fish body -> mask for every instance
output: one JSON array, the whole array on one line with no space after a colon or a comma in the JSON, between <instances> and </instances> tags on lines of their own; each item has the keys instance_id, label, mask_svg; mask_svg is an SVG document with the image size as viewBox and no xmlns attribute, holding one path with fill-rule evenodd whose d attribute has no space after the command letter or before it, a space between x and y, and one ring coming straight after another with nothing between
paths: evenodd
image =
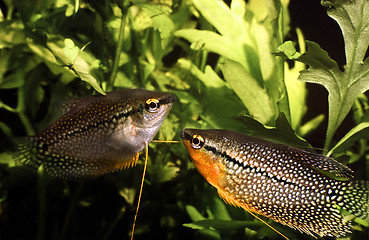
<instances>
[{"instance_id":1,"label":"fish body","mask_svg":"<svg viewBox=\"0 0 369 240\"><path fill-rule=\"evenodd\" d=\"M351 221L344 217L341 211L344 210L364 220L369 221L369 183L364 181L352 181L353 174L350 169L331 158L321 155L308 152L284 145L274 143L227 130L209 130L183 129L181 133L182 140L192 159L197 169L211 185L217 188L219 195L228 203L265 216L290 227L315 237L320 236L342 236L349 233L352 225ZM330 173L330 176L324 173Z\"/></svg>"},{"instance_id":2,"label":"fish body","mask_svg":"<svg viewBox=\"0 0 369 240\"><path fill-rule=\"evenodd\" d=\"M153 139L170 110L175 99L175 95L136 89L109 92L105 95L95 95L69 101L66 106L67 110L65 114L58 119L38 135L16 140L14 155L17 162L37 169L42 163L50 175L66 179L91 178L135 164L138 158L138 153Z\"/></svg>"}]
</instances>

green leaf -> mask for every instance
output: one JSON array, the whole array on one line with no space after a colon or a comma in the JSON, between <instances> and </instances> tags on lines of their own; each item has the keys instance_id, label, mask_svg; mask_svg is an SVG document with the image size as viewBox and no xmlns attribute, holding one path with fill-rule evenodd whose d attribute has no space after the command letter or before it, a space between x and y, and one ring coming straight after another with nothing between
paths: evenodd
<instances>
[{"instance_id":1,"label":"green leaf","mask_svg":"<svg viewBox=\"0 0 369 240\"><path fill-rule=\"evenodd\" d=\"M323 121L325 118L326 117L322 114L319 115L305 123L300 127L299 132L300 135L303 136L307 135L317 128Z\"/></svg>"},{"instance_id":2,"label":"green leaf","mask_svg":"<svg viewBox=\"0 0 369 240\"><path fill-rule=\"evenodd\" d=\"M188 227L194 229L200 230L200 233L208 238L213 239L221 239L219 233L216 232L212 230L204 228L205 227L197 224L196 223L198 221L206 221L204 216L202 216L200 212L193 206L189 205L186 206L186 210L192 221L195 221L195 223L193 223L183 224L183 226Z\"/></svg>"},{"instance_id":3,"label":"green leaf","mask_svg":"<svg viewBox=\"0 0 369 240\"><path fill-rule=\"evenodd\" d=\"M275 112L272 105L267 92L264 88L259 85L255 80L245 69L242 65L236 62L229 60L225 59L224 62L220 63L220 67L224 75L225 80L228 82L237 95L241 100L248 110L250 115L257 120L265 124L270 123L275 116Z\"/></svg>"},{"instance_id":4,"label":"green leaf","mask_svg":"<svg viewBox=\"0 0 369 240\"><path fill-rule=\"evenodd\" d=\"M15 166L15 162L14 160L8 153L4 152L2 153L0 153L0 164L5 164L9 166L9 167L13 167Z\"/></svg>"},{"instance_id":5,"label":"green leaf","mask_svg":"<svg viewBox=\"0 0 369 240\"><path fill-rule=\"evenodd\" d=\"M327 14L337 22L341 28L345 44L345 49L347 70L351 68L355 71L360 67L365 56L369 43L369 2L366 0L344 1L343 0L335 1L331 1L323 0L321 5L328 7Z\"/></svg>"},{"instance_id":6,"label":"green leaf","mask_svg":"<svg viewBox=\"0 0 369 240\"><path fill-rule=\"evenodd\" d=\"M8 137L12 136L13 134L11 128L5 123L1 121L0 122L0 130ZM2 107L2 103L0 100L0 108Z\"/></svg>"},{"instance_id":7,"label":"green leaf","mask_svg":"<svg viewBox=\"0 0 369 240\"><path fill-rule=\"evenodd\" d=\"M26 37L23 24L19 21L0 21L0 49L7 47L16 46L14 45L22 44L26 42Z\"/></svg>"},{"instance_id":8,"label":"green leaf","mask_svg":"<svg viewBox=\"0 0 369 240\"><path fill-rule=\"evenodd\" d=\"M276 123L276 127L268 127L248 116L242 116L238 118L240 119L245 126L247 131L252 135L263 139L282 144L288 145L292 147L303 149L311 152L311 147L308 142L296 135L296 134L290 125L283 113L282 112L278 118L277 117Z\"/></svg>"},{"instance_id":9,"label":"green leaf","mask_svg":"<svg viewBox=\"0 0 369 240\"><path fill-rule=\"evenodd\" d=\"M339 68L336 62L329 57L328 53L321 49L319 45L313 42L307 41L307 52L301 55L294 48L291 43L287 42L280 46L279 51L289 58L309 65L309 69L302 71L299 79L306 82L315 83L323 85L329 93L328 99L329 105L329 112L328 127L326 135L325 149L327 152L334 134L337 129L347 115L357 97L369 89L369 60L364 58L366 52L369 44L369 14L367 10L369 7L369 2L364 0L357 1L339 1L335 2L327 1L323 1L322 4L329 7L327 11L328 15L337 21L343 33L345 45L346 61L346 69L342 72Z\"/></svg>"},{"instance_id":10,"label":"green leaf","mask_svg":"<svg viewBox=\"0 0 369 240\"><path fill-rule=\"evenodd\" d=\"M213 218L217 219L228 220L232 220L232 219L227 209L226 204L221 198L217 197L216 197L209 201L211 209L213 214Z\"/></svg>"},{"instance_id":11,"label":"green leaf","mask_svg":"<svg viewBox=\"0 0 369 240\"><path fill-rule=\"evenodd\" d=\"M178 62L180 67L189 71L203 83L203 85L198 87L201 92L201 101L209 103L203 106L204 110L201 116L208 124L207 128L222 128L238 130L242 128L239 122L232 119L231 118L241 114L239 113L246 110L238 98L234 94L234 93L227 83L222 80L209 65L205 67L205 72L200 71L195 65L184 59L180 59Z\"/></svg>"},{"instance_id":12,"label":"green leaf","mask_svg":"<svg viewBox=\"0 0 369 240\"><path fill-rule=\"evenodd\" d=\"M54 55L50 50L45 47L41 46L41 45L29 42L28 45L29 48L39 57L45 61L56 64L57 62L57 61Z\"/></svg>"},{"instance_id":13,"label":"green leaf","mask_svg":"<svg viewBox=\"0 0 369 240\"><path fill-rule=\"evenodd\" d=\"M351 146L358 140L364 138L368 139L369 137L369 123L367 122L363 122L353 128L327 153L327 156L329 156L334 152L341 152L347 149Z\"/></svg>"},{"instance_id":14,"label":"green leaf","mask_svg":"<svg viewBox=\"0 0 369 240\"><path fill-rule=\"evenodd\" d=\"M260 70L258 64L259 60L252 41L246 31L248 24L239 14L242 14L245 10L245 5L238 1L241 8L237 11L233 10L233 13L226 4L222 1L193 0L195 6L209 23L215 27L220 34L211 31L191 29L186 29L180 30L175 33L175 36L184 38L192 43L197 42L201 43L203 49L209 51L214 52L220 55L240 63L245 67L247 71L250 71L256 74L258 72L260 78ZM254 67L254 71L250 70Z\"/></svg>"},{"instance_id":15,"label":"green leaf","mask_svg":"<svg viewBox=\"0 0 369 240\"><path fill-rule=\"evenodd\" d=\"M188 214L192 220L193 221L195 221L204 220L205 218L195 207L191 205L187 205L186 208L186 210Z\"/></svg>"},{"instance_id":16,"label":"green leaf","mask_svg":"<svg viewBox=\"0 0 369 240\"><path fill-rule=\"evenodd\" d=\"M234 61L241 63L244 67L248 67L245 61L246 57L244 54L245 51L243 46L239 44L235 39L227 38L223 37L220 35L211 31L204 30L188 29L183 29L175 32L175 36L184 38L191 42L196 44L193 45L195 50L201 49L217 53L218 54Z\"/></svg>"},{"instance_id":17,"label":"green leaf","mask_svg":"<svg viewBox=\"0 0 369 240\"><path fill-rule=\"evenodd\" d=\"M155 182L162 183L169 181L176 177L180 169L173 163L172 162L168 162L165 164L164 164L160 161L155 160L150 170L150 175L152 179L155 179Z\"/></svg>"},{"instance_id":18,"label":"green leaf","mask_svg":"<svg viewBox=\"0 0 369 240\"><path fill-rule=\"evenodd\" d=\"M214 26L221 35L225 36L230 38L239 39L245 36L245 27L239 28L237 27L243 25L243 20L245 9L245 4L240 1L231 1L238 3L238 8L236 12L234 6L233 9L233 13L229 8L223 1L215 1L197 0L193 0L193 3L196 7L210 24ZM234 5L236 3L231 3Z\"/></svg>"},{"instance_id":19,"label":"green leaf","mask_svg":"<svg viewBox=\"0 0 369 240\"><path fill-rule=\"evenodd\" d=\"M286 61L285 63L284 71L286 90L287 88L289 106L291 118L290 121L292 127L295 131L300 132L301 121L307 110L306 101L307 90L306 87L306 83L301 81L297 81L299 75L302 70L306 69L305 64L296 61L294 65L291 69L288 65ZM302 52L304 52L306 48L304 38L300 30L297 29L296 32L297 33L299 46ZM305 136L302 133L301 136Z\"/></svg>"},{"instance_id":20,"label":"green leaf","mask_svg":"<svg viewBox=\"0 0 369 240\"><path fill-rule=\"evenodd\" d=\"M278 52L274 54L277 54L284 53L280 55L283 56L283 54L289 59L294 60L298 59L302 54L298 52L294 46L292 41L287 41L282 44L282 45L278 47Z\"/></svg>"},{"instance_id":21,"label":"green leaf","mask_svg":"<svg viewBox=\"0 0 369 240\"><path fill-rule=\"evenodd\" d=\"M196 8L200 13L218 32L206 30L190 29L183 29L176 32L175 36L184 38L191 42L191 47L196 50L203 50L213 52L236 63L241 65L244 69L242 71L243 75L236 80L230 81L226 79L248 109L251 115L256 117L258 120L273 126L278 115L278 112L284 112L288 120L291 121L291 116L286 85L284 78L284 63L283 59L272 54L281 43L285 33L284 11L286 3L282 3L279 1L263 1L260 4L253 1L246 2L241 0L233 0L229 8L223 1L194 0L193 2ZM297 115L294 119L294 127L299 122L304 111L299 110ZM257 17L252 11L260 11L265 15ZM249 95L250 92L254 93L255 88L257 90L255 96ZM254 100L260 96L260 102ZM251 90L246 89L251 83ZM221 66L223 73L225 68ZM236 86L237 81L241 82Z\"/></svg>"},{"instance_id":22,"label":"green leaf","mask_svg":"<svg viewBox=\"0 0 369 240\"><path fill-rule=\"evenodd\" d=\"M60 44L57 39L53 39L46 44L50 50L58 61L58 65L59 64L64 67L65 70L71 73L82 80L88 82L95 90L101 94L105 95L105 93L94 76L91 74L93 66L99 64L95 63L99 61L92 56L83 51L82 51L86 45L81 49L74 45L74 42L71 40L65 39L63 48L58 44Z\"/></svg>"},{"instance_id":23,"label":"green leaf","mask_svg":"<svg viewBox=\"0 0 369 240\"><path fill-rule=\"evenodd\" d=\"M138 4L138 6L142 8L149 16L152 22L154 29L158 30L162 41L161 44L162 50L163 48L164 50L168 43L170 38L172 37L175 27L173 22L167 14L171 12L171 9L162 5L146 4Z\"/></svg>"},{"instance_id":24,"label":"green leaf","mask_svg":"<svg viewBox=\"0 0 369 240\"><path fill-rule=\"evenodd\" d=\"M245 221L229 220L209 219L204 219L206 220L202 220L187 224L184 224L184 226L189 227L195 229L208 229L224 231L231 231L245 228L249 226L254 226L258 224L259 228L261 223L257 223L250 221Z\"/></svg>"},{"instance_id":25,"label":"green leaf","mask_svg":"<svg viewBox=\"0 0 369 240\"><path fill-rule=\"evenodd\" d=\"M65 48L64 46L63 51L68 60L69 60L70 64L67 65L73 64L77 57L80 51L80 50L74 43L71 39L67 38L64 40Z\"/></svg>"}]
</instances>

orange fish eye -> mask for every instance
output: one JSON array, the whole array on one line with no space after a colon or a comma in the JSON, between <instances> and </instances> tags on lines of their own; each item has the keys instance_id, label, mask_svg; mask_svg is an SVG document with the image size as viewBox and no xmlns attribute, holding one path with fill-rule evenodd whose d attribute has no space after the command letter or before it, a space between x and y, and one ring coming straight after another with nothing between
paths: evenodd
<instances>
[{"instance_id":1,"label":"orange fish eye","mask_svg":"<svg viewBox=\"0 0 369 240\"><path fill-rule=\"evenodd\" d=\"M202 136L198 135L193 135L191 138L190 143L191 141L191 146L196 149L198 149L202 148L205 142L204 138Z\"/></svg>"},{"instance_id":2,"label":"orange fish eye","mask_svg":"<svg viewBox=\"0 0 369 240\"><path fill-rule=\"evenodd\" d=\"M158 99L154 98L150 99L148 99L145 104L145 107L147 111L153 113L158 111L160 107L160 104Z\"/></svg>"}]
</instances>

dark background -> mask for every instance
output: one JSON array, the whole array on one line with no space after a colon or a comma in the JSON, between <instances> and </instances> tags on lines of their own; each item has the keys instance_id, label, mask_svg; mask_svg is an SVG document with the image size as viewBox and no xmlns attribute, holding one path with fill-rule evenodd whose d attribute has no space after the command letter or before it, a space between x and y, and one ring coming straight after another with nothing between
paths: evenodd
<instances>
[{"instance_id":1,"label":"dark background","mask_svg":"<svg viewBox=\"0 0 369 240\"><path fill-rule=\"evenodd\" d=\"M291 0L289 8L290 9L291 27L290 38L296 39L296 36L294 32L296 28L300 28L306 40L314 41L320 45L322 49L328 52L329 56L336 61L341 68L345 65L344 44L341 30L336 21L329 17L326 12L326 8L321 5L319 0ZM320 85L307 83L308 91L307 100L308 110L304 120L307 121L315 117L320 114L324 114L326 117L324 121L321 125L318 130L314 131L307 139L312 146L318 148L323 148L327 124L328 108L328 93L324 87ZM350 129L354 126L349 114L336 133L334 140L340 139L346 133L339 130Z\"/></svg>"},{"instance_id":2,"label":"dark background","mask_svg":"<svg viewBox=\"0 0 369 240\"><path fill-rule=\"evenodd\" d=\"M337 23L326 14L326 8L322 7L319 0L291 0L289 8L291 20L291 31L286 40L296 40L295 30L297 27L301 29L305 39L317 42L322 48L328 52L332 59L336 60L341 67L345 65L344 46L341 31ZM35 225L25 221L38 213L35 209L27 207L32 206L37 206L37 200L34 193L30 196L25 195L32 193L27 185L18 187L13 193L13 197L26 207L18 206L17 209L12 209L13 216L8 216L12 221L9 222L18 224L24 233L19 233L19 235L27 234L38 231L33 228ZM106 196L110 196L115 190L109 181L96 181L88 184L80 195L84 196L85 192L90 192L95 191L99 192L98 196L95 200L95 203L102 206L101 212L91 216L89 211L76 213L78 214L97 219L109 218L103 214L115 212L109 208L120 204L121 199L117 197L112 199L106 200ZM308 97L307 95L308 109L307 114L304 119L306 121L310 120L320 114L328 115L327 91L324 87L314 84L307 84L308 88ZM323 148L327 123L327 117L319 128L308 137L308 140L313 147L319 148ZM49 201L58 203L51 207L51 214L56 214L61 211L58 207L69 204L70 199L58 199L63 194L58 192L62 187L52 189L48 189L51 193ZM349 115L336 134L335 138L338 139L346 133L339 130L350 129L353 125ZM182 239L186 239L191 231L186 228L180 227L175 230L177 235ZM122 229L123 224L119 224L120 227L114 232L114 236L119 236L120 239L131 228L126 224L126 229ZM0 109L0 115L2 119L15 117L14 122L20 121L14 115ZM90 231L84 231L81 239L92 239L96 238L95 233ZM50 223L52 225L61 225L65 217L63 213L60 217L54 217L56 222ZM144 221L148 214L145 215L145 211L141 211L139 217L139 221ZM81 232L76 223L71 225L71 231ZM7 231L17 235L16 233L17 226L6 226L11 228ZM121 221L131 222L133 217L133 209L131 214ZM133 174L132 169L124 171L124 175ZM24 134L20 128L15 134L20 136ZM73 193L78 186L72 184L71 191ZM0 7L4 7L3 1L0 0ZM144 192L148 192L149 187L145 186ZM159 208L152 207L153 211L159 211ZM48 232L48 236L53 236L53 233ZM34 181L28 185L36 185ZM12 95L14 93L8 92L6 94ZM168 196L160 196L158 197L168 198ZM162 200L152 201L159 203ZM23 215L22 219L16 218ZM3 239L0 233L0 240L4 240ZM190 222L187 219L182 222ZM199 181L203 180L198 176ZM89 226L90 229L96 226ZM0 94L5 94L5 92L0 92ZM137 239L141 239L138 234Z\"/></svg>"}]
</instances>

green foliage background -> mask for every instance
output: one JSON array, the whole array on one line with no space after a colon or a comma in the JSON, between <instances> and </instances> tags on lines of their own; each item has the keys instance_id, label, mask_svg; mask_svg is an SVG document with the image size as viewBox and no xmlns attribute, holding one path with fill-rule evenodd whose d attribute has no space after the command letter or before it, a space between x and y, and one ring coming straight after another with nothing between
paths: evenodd
<instances>
[{"instance_id":1,"label":"green foliage background","mask_svg":"<svg viewBox=\"0 0 369 240\"><path fill-rule=\"evenodd\" d=\"M254 135L267 139L314 151L305 139L316 130L327 115L328 121L324 151L353 168L358 179L368 179L368 98L363 94L368 88L368 60L364 59L368 46L369 22L368 11L369 3L365 0L328 2L323 0L322 5L328 9L328 15L338 22L345 40L346 66L341 67L315 42L304 41L303 33L297 29L291 29L287 0L217 1L200 0L166 1L141 1L3 0L0 15L0 134L2 140L13 136L34 135L41 131L57 118L60 104L66 99L123 88L141 88L175 93L178 99L156 138L162 140L179 140L179 130L184 127L229 129ZM142 172L142 158L137 166L85 182L65 182L45 176L41 168L37 175L15 166L3 144L0 156L0 239L128 239L137 201L137 193ZM244 211L225 204L217 195L216 191L196 172L182 144L151 143L149 153L149 165L135 235L136 239L275 239L281 237ZM329 110L326 116L318 115L311 119L303 118L309 110L306 101L306 82L322 84L329 92ZM267 219L266 221L291 239L310 238ZM346 129L343 138L334 138L336 131L349 112L354 125L352 129ZM364 239L368 234L368 230L359 225L349 239ZM298 37L296 42L287 41L288 33L296 31Z\"/></svg>"}]
</instances>

